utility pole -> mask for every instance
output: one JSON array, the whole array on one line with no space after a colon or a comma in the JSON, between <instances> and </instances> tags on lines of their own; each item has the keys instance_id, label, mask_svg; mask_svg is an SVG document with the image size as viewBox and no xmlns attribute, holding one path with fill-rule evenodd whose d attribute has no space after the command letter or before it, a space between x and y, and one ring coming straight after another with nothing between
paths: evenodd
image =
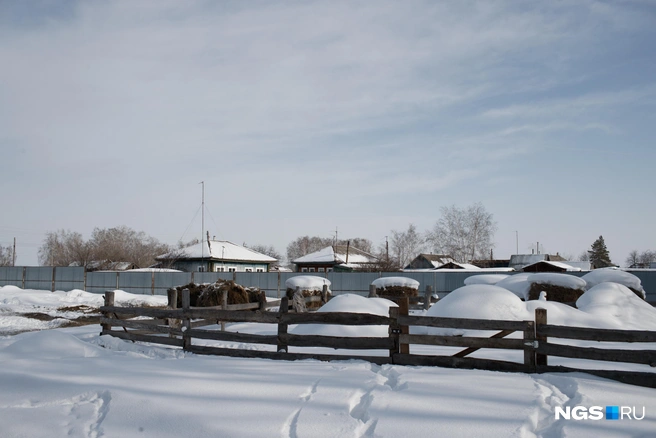
<instances>
[{"instance_id":1,"label":"utility pole","mask_svg":"<svg viewBox=\"0 0 656 438\"><path fill-rule=\"evenodd\" d=\"M204 227L204 181L199 182L202 186L202 199L201 210L202 226L200 243L201 245L201 263L203 263L204 253L204 243L203 241L205 236Z\"/></svg>"},{"instance_id":2,"label":"utility pole","mask_svg":"<svg viewBox=\"0 0 656 438\"><path fill-rule=\"evenodd\" d=\"M386 263L389 264L389 251L388 236L385 236L386 240Z\"/></svg>"},{"instance_id":3,"label":"utility pole","mask_svg":"<svg viewBox=\"0 0 656 438\"><path fill-rule=\"evenodd\" d=\"M516 231L516 254L519 254L518 247L518 231Z\"/></svg>"},{"instance_id":4,"label":"utility pole","mask_svg":"<svg viewBox=\"0 0 656 438\"><path fill-rule=\"evenodd\" d=\"M16 239L14 236L13 243L13 248L12 257L13 261L12 262L12 266L15 267L16 257Z\"/></svg>"}]
</instances>

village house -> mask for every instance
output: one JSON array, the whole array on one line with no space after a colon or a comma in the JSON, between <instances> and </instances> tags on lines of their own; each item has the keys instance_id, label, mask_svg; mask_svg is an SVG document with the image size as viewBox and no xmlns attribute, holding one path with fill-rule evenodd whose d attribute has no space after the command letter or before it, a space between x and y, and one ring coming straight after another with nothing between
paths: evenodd
<instances>
[{"instance_id":1,"label":"village house","mask_svg":"<svg viewBox=\"0 0 656 438\"><path fill-rule=\"evenodd\" d=\"M170 253L156 257L159 267L165 267L187 272L195 271L202 272L269 272L271 265L276 263L277 259L228 241L206 240Z\"/></svg>"},{"instance_id":2,"label":"village house","mask_svg":"<svg viewBox=\"0 0 656 438\"><path fill-rule=\"evenodd\" d=\"M296 272L321 272L344 271L369 271L375 269L379 262L378 258L366 252L349 245L333 245L295 259L291 262L296 266Z\"/></svg>"}]
</instances>

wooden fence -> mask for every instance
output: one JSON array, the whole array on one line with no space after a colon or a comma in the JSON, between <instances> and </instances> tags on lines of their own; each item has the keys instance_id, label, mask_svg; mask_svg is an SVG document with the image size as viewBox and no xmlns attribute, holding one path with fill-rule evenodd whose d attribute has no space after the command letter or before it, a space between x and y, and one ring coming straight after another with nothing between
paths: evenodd
<instances>
[{"instance_id":1,"label":"wooden fence","mask_svg":"<svg viewBox=\"0 0 656 438\"><path fill-rule=\"evenodd\" d=\"M343 312L316 312L296 313L286 297L277 302L267 302L264 296L256 303L210 307L190 307L189 291L185 290L182 295L182 308L175 308L176 299L169 296L169 308L114 307L114 292L106 292L101 321L103 335L109 335L128 340L176 346L193 353L203 354L288 360L315 359L324 361L358 359L380 364L451 367L455 368L534 373L579 371L632 384L656 388L656 373L613 370L592 370L548 365L548 356L641 364L656 366L656 350L619 349L575 346L552 343L553 338L605 342L634 343L656 343L656 332L650 331L594 329L548 325L546 309L536 309L535 321L513 321L431 317L408 315L408 300L398 300L399 307L391 307L388 316ZM382 325L388 327L388 337L345 337L310 335L297 335L288 333L288 326L296 324L324 324L357 326ZM445 336L410 334L410 326L493 331L498 332L489 338L462 336ZM277 324L277 334L264 335L230 332L225 331L225 323L242 322ZM471 353L482 349L509 349L523 352L523 362L516 362L470 357ZM192 339L198 339L275 346L275 351L268 351L195 345ZM410 345L424 345L458 347L464 348L453 355L412 354ZM321 347L339 350L360 350L357 354L320 354L309 352L290 352L288 347ZM221 330L211 330L200 328L221 323ZM523 337L507 339L507 335L520 331ZM326 299L318 296L305 299L311 301ZM131 319L136 317L149 317L150 319ZM278 311L267 310L278 306Z\"/></svg>"}]
</instances>

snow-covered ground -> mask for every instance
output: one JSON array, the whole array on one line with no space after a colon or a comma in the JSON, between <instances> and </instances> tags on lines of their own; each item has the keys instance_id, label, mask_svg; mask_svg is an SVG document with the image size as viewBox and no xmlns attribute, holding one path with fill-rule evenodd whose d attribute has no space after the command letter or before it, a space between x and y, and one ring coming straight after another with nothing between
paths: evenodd
<instances>
[{"instance_id":1,"label":"snow-covered ground","mask_svg":"<svg viewBox=\"0 0 656 438\"><path fill-rule=\"evenodd\" d=\"M129 342L99 334L99 325L57 328L84 309L91 315L102 301L100 296L78 291L52 293L7 287L0 288L0 436L5 437L286 437L550 437L649 437L656 431L656 390L614 382L582 373L533 375L426 367L380 366L360 361L321 362L310 360L292 362L193 355L177 349ZM633 300L639 298L626 289L604 283L588 291L580 298L581 310L543 301L522 302L511 293L488 299L491 316L529 316L537 305L547 306L550 319L580 325L614 326L626 322L625 328L656 329L656 312ZM644 420L555 420L555 407L635 406L639 416L645 410ZM385 300L340 295L331 301L334 312L349 309L384 314L391 304ZM133 295L117 291L117 305L165 305L165 297ZM275 325L233 324L228 329L256 333L275 333ZM468 308L455 297L435 304L432 311L448 306L466 312ZM43 326L43 321L23 316L30 314L47 315L59 323ZM487 293L496 286L473 285L474 294ZM495 357L502 358L510 353L498 351ZM475 307L487 307L480 300Z\"/></svg>"}]
</instances>

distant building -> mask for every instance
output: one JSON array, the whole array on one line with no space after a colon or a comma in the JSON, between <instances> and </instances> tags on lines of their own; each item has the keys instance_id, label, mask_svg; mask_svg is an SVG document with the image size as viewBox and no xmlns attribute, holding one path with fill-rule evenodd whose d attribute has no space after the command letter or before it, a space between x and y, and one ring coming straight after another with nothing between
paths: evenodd
<instances>
[{"instance_id":1,"label":"distant building","mask_svg":"<svg viewBox=\"0 0 656 438\"><path fill-rule=\"evenodd\" d=\"M206 240L201 242L171 253L166 254L156 257L159 267L166 267L187 272L195 271L206 272L268 272L271 265L277 262L277 259L227 241Z\"/></svg>"},{"instance_id":2,"label":"distant building","mask_svg":"<svg viewBox=\"0 0 656 438\"><path fill-rule=\"evenodd\" d=\"M296 272L318 272L347 271L369 271L374 269L380 263L378 258L366 252L349 245L333 245L295 259L291 262L296 266Z\"/></svg>"},{"instance_id":3,"label":"distant building","mask_svg":"<svg viewBox=\"0 0 656 438\"><path fill-rule=\"evenodd\" d=\"M449 270L453 269L460 270L480 270L482 269L472 264L464 263L453 262L449 262L444 264L437 268L435 269L438 270Z\"/></svg>"},{"instance_id":4,"label":"distant building","mask_svg":"<svg viewBox=\"0 0 656 438\"><path fill-rule=\"evenodd\" d=\"M470 260L470 264L474 265L480 268L488 269L501 268L508 268L510 263L510 259L483 259L479 260Z\"/></svg>"},{"instance_id":5,"label":"distant building","mask_svg":"<svg viewBox=\"0 0 656 438\"><path fill-rule=\"evenodd\" d=\"M569 262L562 262L541 260L535 263L526 266L521 269L525 272L573 272L578 271L579 273L582 269L578 267L575 267L569 264Z\"/></svg>"},{"instance_id":6,"label":"distant building","mask_svg":"<svg viewBox=\"0 0 656 438\"><path fill-rule=\"evenodd\" d=\"M416 258L411 261L404 269L405 270L430 269L434 269L439 267L445 264L450 262L454 262L454 260L451 256L447 255L435 254L419 254Z\"/></svg>"},{"instance_id":7,"label":"distant building","mask_svg":"<svg viewBox=\"0 0 656 438\"><path fill-rule=\"evenodd\" d=\"M88 262L85 267L86 271L90 272L99 271L126 271L135 269L139 267L135 264L130 262L126 262L120 261L116 262L108 260L97 260ZM77 262L73 262L68 266L72 267L83 266Z\"/></svg>"},{"instance_id":8,"label":"distant building","mask_svg":"<svg viewBox=\"0 0 656 438\"><path fill-rule=\"evenodd\" d=\"M509 267L517 271L521 271L525 266L531 265L540 261L546 261L567 262L564 258L557 254L556 255L544 254L516 254L511 256L509 263Z\"/></svg>"}]
</instances>

